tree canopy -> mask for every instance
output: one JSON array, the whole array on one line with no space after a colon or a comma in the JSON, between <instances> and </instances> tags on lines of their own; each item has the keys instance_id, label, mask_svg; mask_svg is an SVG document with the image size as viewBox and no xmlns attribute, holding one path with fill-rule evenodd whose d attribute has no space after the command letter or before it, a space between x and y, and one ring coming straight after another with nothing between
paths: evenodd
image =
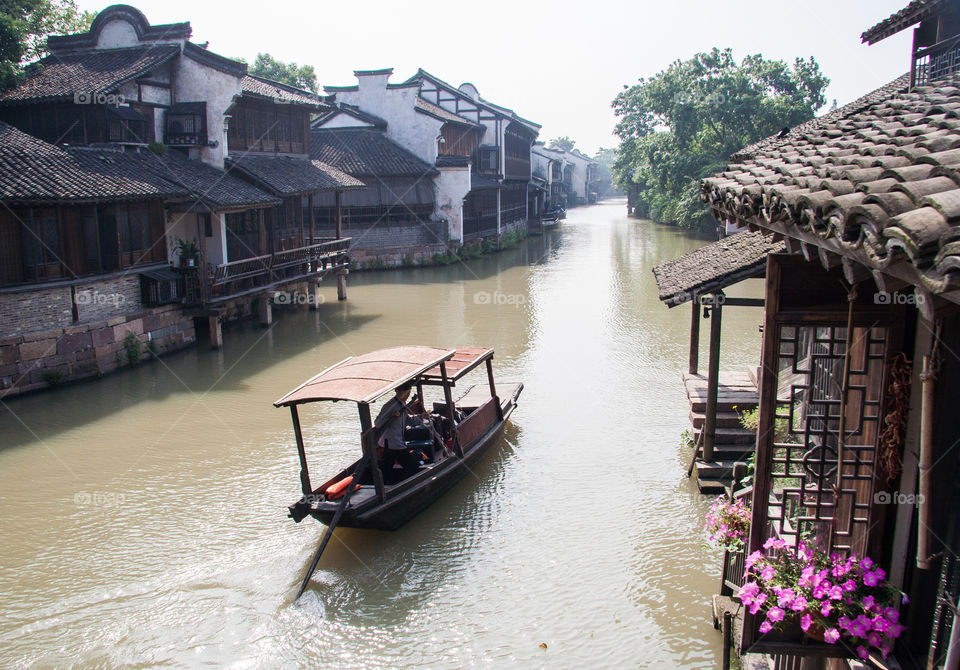
<instances>
[{"instance_id":1,"label":"tree canopy","mask_svg":"<svg viewBox=\"0 0 960 670\"><path fill-rule=\"evenodd\" d=\"M298 65L294 62L285 63L274 58L269 53L258 53L253 65L249 69L250 74L262 77L314 92L318 91L316 74L313 65Z\"/></svg>"},{"instance_id":2,"label":"tree canopy","mask_svg":"<svg viewBox=\"0 0 960 670\"><path fill-rule=\"evenodd\" d=\"M792 67L781 61L764 59L761 55L748 55L738 64L730 49L714 49L685 61L676 60L665 70L622 91L611 104L619 120L615 130L621 141L613 172L617 184L625 190L633 186L638 197L638 214L663 222L703 230L714 224L699 195L701 179L724 169L731 154L752 143L810 119L825 103L824 91L829 82L814 59L796 59Z\"/></svg>"},{"instance_id":3,"label":"tree canopy","mask_svg":"<svg viewBox=\"0 0 960 670\"><path fill-rule=\"evenodd\" d=\"M566 135L561 137L552 139L548 142L547 147L549 149L556 149L569 152L573 149L576 143Z\"/></svg>"},{"instance_id":4,"label":"tree canopy","mask_svg":"<svg viewBox=\"0 0 960 670\"><path fill-rule=\"evenodd\" d=\"M52 34L67 34L87 31L96 14L86 11L80 13L74 0L0 0L0 89L11 87L19 81L25 64L47 56L46 37Z\"/></svg>"}]
</instances>

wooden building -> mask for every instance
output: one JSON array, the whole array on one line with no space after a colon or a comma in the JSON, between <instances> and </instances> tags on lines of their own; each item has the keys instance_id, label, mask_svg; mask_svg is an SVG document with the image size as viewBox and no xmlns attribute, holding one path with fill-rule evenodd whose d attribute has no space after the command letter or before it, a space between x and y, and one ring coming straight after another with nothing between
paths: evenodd
<instances>
[{"instance_id":1,"label":"wooden building","mask_svg":"<svg viewBox=\"0 0 960 670\"><path fill-rule=\"evenodd\" d=\"M717 220L776 235L786 248L767 257L762 351L757 390L759 404L750 534L745 551L726 553L723 588L735 595L743 580L744 554L760 551L771 539L795 548L802 542L841 556L870 556L893 585L909 595L889 617L906 625L888 659L876 649L856 648L841 637L834 645L804 634L799 627L770 630L761 614L743 610L742 653L770 655L776 668L853 668L868 651L870 667L956 668L960 662L960 629L956 607L960 596L960 488L958 484L960 417L955 408L960 387L960 262L960 83L956 55L960 21L956 3L917 0L861 36L869 43L916 25L912 72L842 108L737 152L726 171L703 181L703 196ZM714 305L722 290L711 292Z\"/></svg>"}]
</instances>

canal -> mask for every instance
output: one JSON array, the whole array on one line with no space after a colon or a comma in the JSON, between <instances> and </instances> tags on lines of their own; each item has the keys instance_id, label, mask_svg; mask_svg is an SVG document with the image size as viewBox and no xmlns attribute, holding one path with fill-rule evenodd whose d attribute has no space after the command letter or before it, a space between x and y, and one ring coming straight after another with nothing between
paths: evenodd
<instances>
[{"instance_id":1,"label":"canal","mask_svg":"<svg viewBox=\"0 0 960 670\"><path fill-rule=\"evenodd\" d=\"M324 286L319 310L286 309L268 330L247 322L227 329L222 352L197 347L118 375L0 404L0 513L4 538L0 571L0 666L273 667L714 667L720 638L710 623L709 599L719 585L719 553L705 546L702 517L709 503L684 476L689 454L678 442L689 421L680 376L686 364L689 306L669 310L659 302L651 268L705 243L676 230L626 218L622 200L571 210L561 229L497 255L449 266L351 275L347 303L337 303L334 287ZM526 386L506 435L480 468L399 532L338 530L303 600L291 601L324 528L310 519L294 525L284 509L299 497L298 465L287 413L271 403L314 373L352 354L399 344L494 346L497 381L522 381ZM312 412L304 429L314 480L335 472L358 454L356 409L342 404ZM735 307L724 314L724 369L758 361L760 310ZM733 295L760 295L760 286L748 284Z\"/></svg>"}]
</instances>

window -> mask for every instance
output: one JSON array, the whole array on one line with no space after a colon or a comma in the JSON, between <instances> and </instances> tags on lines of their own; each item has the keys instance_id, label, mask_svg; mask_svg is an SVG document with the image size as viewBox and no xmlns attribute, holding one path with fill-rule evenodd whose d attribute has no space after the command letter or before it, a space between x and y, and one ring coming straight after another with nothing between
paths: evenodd
<instances>
[{"instance_id":1,"label":"window","mask_svg":"<svg viewBox=\"0 0 960 670\"><path fill-rule=\"evenodd\" d=\"M478 151L478 171L486 173L499 173L499 152L497 147L480 147Z\"/></svg>"},{"instance_id":2,"label":"window","mask_svg":"<svg viewBox=\"0 0 960 670\"><path fill-rule=\"evenodd\" d=\"M172 106L166 114L166 144L173 146L198 146L207 144L206 113L206 102L192 102L190 103L179 103Z\"/></svg>"},{"instance_id":3,"label":"window","mask_svg":"<svg viewBox=\"0 0 960 670\"><path fill-rule=\"evenodd\" d=\"M130 107L107 107L108 142L145 144L151 141L147 133L147 124L144 116Z\"/></svg>"},{"instance_id":4,"label":"window","mask_svg":"<svg viewBox=\"0 0 960 670\"><path fill-rule=\"evenodd\" d=\"M29 279L39 279L49 276L56 276L60 274L60 239L56 208L32 208L23 212L21 219L23 228L21 232L21 249L25 274Z\"/></svg>"}]
</instances>

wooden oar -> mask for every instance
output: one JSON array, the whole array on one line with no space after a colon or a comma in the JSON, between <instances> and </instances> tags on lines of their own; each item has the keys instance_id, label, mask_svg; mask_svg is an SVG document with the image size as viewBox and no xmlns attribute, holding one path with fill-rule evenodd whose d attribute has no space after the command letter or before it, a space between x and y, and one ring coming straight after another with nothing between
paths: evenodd
<instances>
[{"instance_id":1,"label":"wooden oar","mask_svg":"<svg viewBox=\"0 0 960 670\"><path fill-rule=\"evenodd\" d=\"M365 458L352 475L353 479L348 486L343 498L327 530L309 568L303 580L295 600L299 599L306 589L310 579L315 570L319 560L333 533L356 487L367 465L367 461Z\"/></svg>"}]
</instances>

